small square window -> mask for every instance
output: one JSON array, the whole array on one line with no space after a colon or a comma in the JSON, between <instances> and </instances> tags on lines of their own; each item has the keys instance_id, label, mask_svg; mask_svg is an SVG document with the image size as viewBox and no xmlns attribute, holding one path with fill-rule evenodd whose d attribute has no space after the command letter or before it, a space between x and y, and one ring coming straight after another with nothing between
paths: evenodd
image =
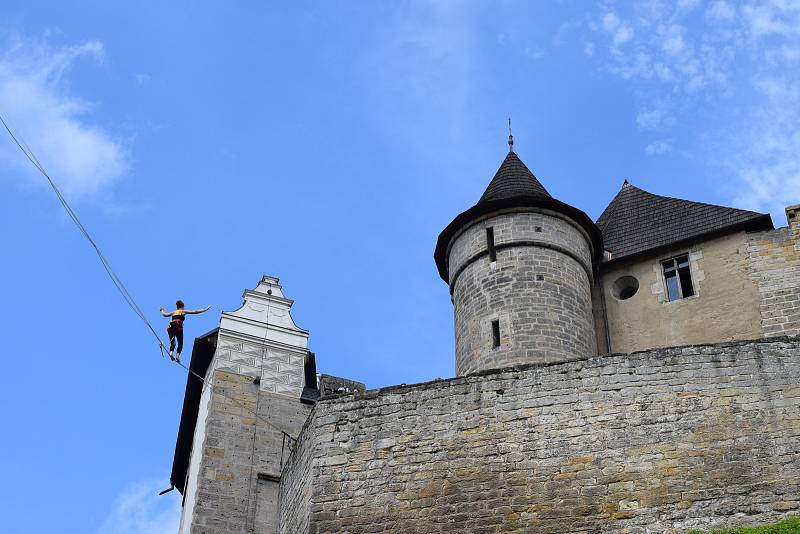
<instances>
[{"instance_id":1,"label":"small square window","mask_svg":"<svg viewBox=\"0 0 800 534\"><path fill-rule=\"evenodd\" d=\"M694 296L694 292L688 256L687 254L661 262L667 291L668 300L673 301Z\"/></svg>"}]
</instances>

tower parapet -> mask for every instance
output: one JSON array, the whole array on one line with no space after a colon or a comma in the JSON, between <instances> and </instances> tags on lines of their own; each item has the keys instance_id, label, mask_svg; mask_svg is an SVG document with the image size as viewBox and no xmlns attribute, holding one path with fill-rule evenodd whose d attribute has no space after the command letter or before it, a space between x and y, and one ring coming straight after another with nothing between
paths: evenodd
<instances>
[{"instance_id":1,"label":"tower parapet","mask_svg":"<svg viewBox=\"0 0 800 534\"><path fill-rule=\"evenodd\" d=\"M596 344L591 299L595 258L603 251L601 233L585 213L552 197L514 152L510 151L478 203L455 218L440 235L434 255L440 275L449 285L454 306L456 347L456 371L458 375L521 364L565 361L596 353Z\"/></svg>"}]
</instances>

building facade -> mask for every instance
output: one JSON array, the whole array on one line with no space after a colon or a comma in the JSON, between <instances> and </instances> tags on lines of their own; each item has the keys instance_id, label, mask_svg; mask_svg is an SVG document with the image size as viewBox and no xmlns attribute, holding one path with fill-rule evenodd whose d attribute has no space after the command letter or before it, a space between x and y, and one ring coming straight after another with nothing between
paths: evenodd
<instances>
[{"instance_id":1,"label":"building facade","mask_svg":"<svg viewBox=\"0 0 800 534\"><path fill-rule=\"evenodd\" d=\"M358 382L317 374L314 355L307 348L308 332L295 326L277 278L265 276L254 290L245 292L243 308L222 314L219 328L195 340L171 480L184 496L181 533L451 532L669 532L779 519L800 509L800 205L786 208L788 226L776 229L767 214L665 197L625 184L596 222L579 209L554 198L511 149L478 203L457 216L440 235L433 258L454 305L456 378L368 391Z\"/></svg>"},{"instance_id":2,"label":"building facade","mask_svg":"<svg viewBox=\"0 0 800 534\"><path fill-rule=\"evenodd\" d=\"M600 339L605 339L605 352L631 352L660 347L731 341L800 333L800 265L797 218L800 206L786 208L788 227L774 229L769 215L659 196L644 191L626 182L597 222L603 232L607 259L603 262L598 288L605 306L605 315L596 324Z\"/></svg>"},{"instance_id":3,"label":"building facade","mask_svg":"<svg viewBox=\"0 0 800 534\"><path fill-rule=\"evenodd\" d=\"M321 391L326 393L364 391L363 384L316 373L315 356L308 349L309 332L295 325L290 313L293 301L285 297L277 277L263 276L255 289L243 292L244 302L238 310L221 313L219 327L195 340L170 481L184 495L180 533L211 532L273 532L277 530L278 488L283 465L291 452L297 437Z\"/></svg>"}]
</instances>

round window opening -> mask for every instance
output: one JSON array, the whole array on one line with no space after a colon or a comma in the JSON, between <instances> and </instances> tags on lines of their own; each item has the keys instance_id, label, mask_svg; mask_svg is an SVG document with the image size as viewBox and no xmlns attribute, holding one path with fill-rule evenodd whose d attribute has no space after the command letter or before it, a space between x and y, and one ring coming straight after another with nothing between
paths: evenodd
<instances>
[{"instance_id":1,"label":"round window opening","mask_svg":"<svg viewBox=\"0 0 800 534\"><path fill-rule=\"evenodd\" d=\"M632 276L622 276L613 283L612 289L612 293L615 298L619 300L626 300L631 298L638 292L639 286L638 280Z\"/></svg>"}]
</instances>

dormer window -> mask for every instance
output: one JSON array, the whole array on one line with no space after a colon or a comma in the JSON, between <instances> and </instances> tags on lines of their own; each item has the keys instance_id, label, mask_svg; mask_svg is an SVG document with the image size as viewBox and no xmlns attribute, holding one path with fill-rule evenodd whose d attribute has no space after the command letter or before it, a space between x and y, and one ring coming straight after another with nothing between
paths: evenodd
<instances>
[{"instance_id":1,"label":"dormer window","mask_svg":"<svg viewBox=\"0 0 800 534\"><path fill-rule=\"evenodd\" d=\"M662 261L662 267L667 291L668 301L674 301L693 296L695 294L692 282L688 254Z\"/></svg>"}]
</instances>

